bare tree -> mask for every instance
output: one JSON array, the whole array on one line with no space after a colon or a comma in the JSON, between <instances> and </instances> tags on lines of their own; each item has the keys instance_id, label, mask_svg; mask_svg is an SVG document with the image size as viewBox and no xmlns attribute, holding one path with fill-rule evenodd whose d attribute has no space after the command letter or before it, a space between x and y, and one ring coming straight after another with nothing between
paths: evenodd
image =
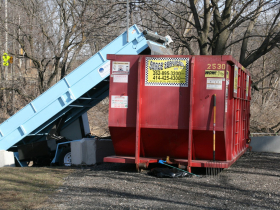
<instances>
[{"instance_id":1,"label":"bare tree","mask_svg":"<svg viewBox=\"0 0 280 210\"><path fill-rule=\"evenodd\" d=\"M19 106L7 114L12 115L16 111L45 91L58 80L62 78L92 55L98 51L118 35L126 27L123 23L125 20L125 2L89 0L84 1L70 0L34 0L26 1L8 0L9 8L9 17L7 20L3 14L4 9L2 4L0 8L2 12L0 16L0 33L8 33L9 37L9 42L8 53L14 56L15 61L12 65L15 73L12 78L13 82L8 80L9 86L5 87L7 77L4 73L4 70L1 65L2 75L1 91L2 113L8 109L2 106L10 105L14 106L15 104L8 100L4 100L7 92L15 93L16 102ZM8 30L4 27L6 23L9 25ZM0 36L0 45L2 40ZM25 63L25 65L20 64Z\"/></svg>"},{"instance_id":2,"label":"bare tree","mask_svg":"<svg viewBox=\"0 0 280 210\"><path fill-rule=\"evenodd\" d=\"M275 129L280 126L279 122L280 118L276 113L280 111L278 104L280 97L278 93L279 87L279 74L280 70L276 64L278 59L275 55L279 55L280 31L280 2L273 0L247 0L243 1L235 0L150 0L146 1L140 0L136 4L141 12L137 20L143 27L163 33L168 34L173 38L174 42L173 46L175 53L181 54L200 55L217 55L232 54L242 65L250 70L252 77L252 89L261 91L253 91L252 119L260 129L269 127ZM261 62L265 59L264 63Z\"/></svg>"},{"instance_id":3,"label":"bare tree","mask_svg":"<svg viewBox=\"0 0 280 210\"><path fill-rule=\"evenodd\" d=\"M248 68L252 74L253 88L260 91L253 91L253 115L255 120L262 112L259 110L267 110L272 117L273 112L268 111L271 105L275 113L278 109L276 101L280 99L279 91L279 73L278 62L280 35L280 7L280 2L272 0L146 0L129 0L130 24L137 24L144 28L155 31L162 35L170 35L174 41L173 48L176 54L205 55L216 55L231 54L240 61L243 66ZM14 64L14 82L7 86L1 85L5 90L1 92L2 105L8 104L12 97L19 99L16 110L46 90L58 80L62 78L93 54L98 51L126 29L126 1L112 0L32 0L26 1L8 0L10 9L8 21L9 27L7 31L4 26L7 21L4 16L0 13L0 47L1 45L1 33L9 32L9 40L13 40L16 45L9 44L9 53L17 59ZM276 119L267 126L276 130L279 119ZM1 80L7 79L2 69ZM260 128L265 126L256 119L256 124L260 123ZM23 68L21 64L23 60L26 64ZM4 11L2 6L0 1L0 10ZM9 91L16 95L8 95ZM5 93L8 99L4 100ZM14 18L10 15L14 13ZM22 56L21 48L24 52ZM33 90L38 88L38 92Z\"/></svg>"},{"instance_id":4,"label":"bare tree","mask_svg":"<svg viewBox=\"0 0 280 210\"><path fill-rule=\"evenodd\" d=\"M147 9L152 12L155 18L153 22L161 26L166 31L172 35L178 43L176 47L183 46L188 50L188 54L213 55L224 55L229 47L242 43L240 50L240 62L245 68L264 55L275 48L280 41L279 20L280 11L279 6L280 2L272 0L260 0L256 1L252 0L241 1L235 0L184 0L180 1L176 0L167 1L163 0L156 0L152 1L141 1L141 7ZM263 13L275 13L269 24L269 29L266 34L252 34L253 30L260 21L258 18ZM262 38L265 37L261 43L253 49L249 48L248 43L258 38ZM242 27L241 36L234 40L229 39L234 30ZM143 27L146 21L150 20L143 16ZM197 43L193 46L191 43Z\"/></svg>"}]
</instances>

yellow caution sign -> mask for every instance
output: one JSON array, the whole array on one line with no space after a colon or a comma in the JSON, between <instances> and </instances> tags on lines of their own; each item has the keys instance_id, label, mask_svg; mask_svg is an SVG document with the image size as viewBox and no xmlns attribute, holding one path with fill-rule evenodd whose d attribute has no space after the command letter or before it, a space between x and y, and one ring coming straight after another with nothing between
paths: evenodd
<instances>
[{"instance_id":1,"label":"yellow caution sign","mask_svg":"<svg viewBox=\"0 0 280 210\"><path fill-rule=\"evenodd\" d=\"M225 76L225 74L223 70L205 70L205 77L213 77L224 78Z\"/></svg>"},{"instance_id":2,"label":"yellow caution sign","mask_svg":"<svg viewBox=\"0 0 280 210\"><path fill-rule=\"evenodd\" d=\"M145 86L171 86L188 87L189 71L189 58L176 58L160 57L156 57L152 58L148 57L146 59Z\"/></svg>"},{"instance_id":3,"label":"yellow caution sign","mask_svg":"<svg viewBox=\"0 0 280 210\"><path fill-rule=\"evenodd\" d=\"M9 66L9 62L8 62L11 57L6 53L4 53L2 57L3 59L3 66Z\"/></svg>"}]
</instances>

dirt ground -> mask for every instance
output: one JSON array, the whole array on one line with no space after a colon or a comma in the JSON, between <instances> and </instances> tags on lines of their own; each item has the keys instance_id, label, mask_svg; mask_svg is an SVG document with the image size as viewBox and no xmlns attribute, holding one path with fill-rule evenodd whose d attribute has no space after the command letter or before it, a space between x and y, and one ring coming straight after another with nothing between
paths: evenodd
<instances>
[{"instance_id":1,"label":"dirt ground","mask_svg":"<svg viewBox=\"0 0 280 210\"><path fill-rule=\"evenodd\" d=\"M135 172L135 165L106 163L94 166L90 168L83 168L77 169L74 173L67 177L63 186L51 197L45 202L43 209L239 209L280 209L280 154L264 153L245 153L237 162L228 169L223 170L218 176L206 176L204 172L201 178L192 177L176 178L158 178L147 174L148 170L140 173Z\"/></svg>"}]
</instances>

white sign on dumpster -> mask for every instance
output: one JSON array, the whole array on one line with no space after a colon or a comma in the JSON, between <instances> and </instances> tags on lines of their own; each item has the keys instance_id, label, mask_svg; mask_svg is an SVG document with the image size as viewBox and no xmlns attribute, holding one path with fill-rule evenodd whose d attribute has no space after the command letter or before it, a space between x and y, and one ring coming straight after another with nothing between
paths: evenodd
<instances>
[{"instance_id":1,"label":"white sign on dumpster","mask_svg":"<svg viewBox=\"0 0 280 210\"><path fill-rule=\"evenodd\" d=\"M207 78L207 82L206 89L217 90L222 90L222 78Z\"/></svg>"},{"instance_id":2,"label":"white sign on dumpster","mask_svg":"<svg viewBox=\"0 0 280 210\"><path fill-rule=\"evenodd\" d=\"M128 96L122 96L112 95L111 98L111 108L128 108Z\"/></svg>"}]
</instances>

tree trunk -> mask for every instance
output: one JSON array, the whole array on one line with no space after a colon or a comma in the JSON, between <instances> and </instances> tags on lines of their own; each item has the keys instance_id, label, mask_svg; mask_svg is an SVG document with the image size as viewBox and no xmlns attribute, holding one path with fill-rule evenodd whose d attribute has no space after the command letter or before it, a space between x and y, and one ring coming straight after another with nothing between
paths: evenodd
<instances>
[{"instance_id":1,"label":"tree trunk","mask_svg":"<svg viewBox=\"0 0 280 210\"><path fill-rule=\"evenodd\" d=\"M258 9L254 18L254 19L251 20L244 35L244 39L243 39L240 55L240 59L239 61L242 65L245 62L246 54L248 46L249 38L254 27L257 19L258 18L261 11L262 11L262 6L260 5L262 5L264 0L259 0L259 9Z\"/></svg>"},{"instance_id":2,"label":"tree trunk","mask_svg":"<svg viewBox=\"0 0 280 210\"><path fill-rule=\"evenodd\" d=\"M217 2L215 5L214 12L214 18L215 22L214 27L215 25L214 34L214 45L212 50L212 54L215 55L222 55L225 53L226 47L227 42L231 33L230 29L227 27L230 21L231 17L231 9L233 1L231 0L226 0L224 9L222 15L220 15Z\"/></svg>"}]
</instances>

